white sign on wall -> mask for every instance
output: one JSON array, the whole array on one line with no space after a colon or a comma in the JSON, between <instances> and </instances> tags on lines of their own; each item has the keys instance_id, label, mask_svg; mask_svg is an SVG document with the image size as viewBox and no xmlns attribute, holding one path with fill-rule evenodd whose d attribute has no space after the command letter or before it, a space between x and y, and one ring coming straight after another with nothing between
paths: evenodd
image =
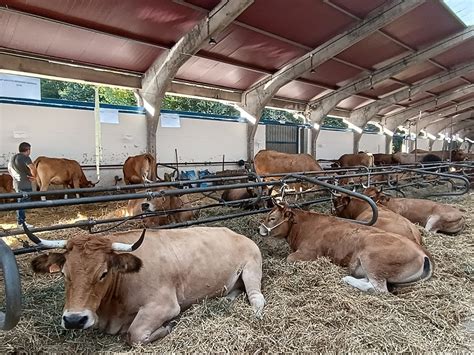
<instances>
[{"instance_id":1,"label":"white sign on wall","mask_svg":"<svg viewBox=\"0 0 474 355\"><path fill-rule=\"evenodd\" d=\"M35 78L23 76L7 74L0 74L0 97L22 98L36 100L41 100L41 86L39 78Z\"/></svg>"},{"instance_id":2,"label":"white sign on wall","mask_svg":"<svg viewBox=\"0 0 474 355\"><path fill-rule=\"evenodd\" d=\"M180 126L180 118L179 114L162 113L160 116L160 123L161 127L175 128L179 128Z\"/></svg>"},{"instance_id":3,"label":"white sign on wall","mask_svg":"<svg viewBox=\"0 0 474 355\"><path fill-rule=\"evenodd\" d=\"M100 108L100 122L103 123L115 124L119 124L119 111L116 109L114 109Z\"/></svg>"}]
</instances>

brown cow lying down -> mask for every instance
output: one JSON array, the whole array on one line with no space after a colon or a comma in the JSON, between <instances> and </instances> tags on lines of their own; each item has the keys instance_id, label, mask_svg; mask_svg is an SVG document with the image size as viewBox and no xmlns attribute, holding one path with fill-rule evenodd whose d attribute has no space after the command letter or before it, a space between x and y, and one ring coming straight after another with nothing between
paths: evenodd
<instances>
[{"instance_id":1,"label":"brown cow lying down","mask_svg":"<svg viewBox=\"0 0 474 355\"><path fill-rule=\"evenodd\" d=\"M422 238L421 234L414 224L404 217L383 206L378 205L378 217L376 223L372 226L388 232L393 233L403 236L416 243L421 245ZM354 198L346 195L342 195L333 200L336 215L343 218L352 219L360 221L369 221L372 217L372 209L368 203L357 198Z\"/></svg>"},{"instance_id":2,"label":"brown cow lying down","mask_svg":"<svg viewBox=\"0 0 474 355\"><path fill-rule=\"evenodd\" d=\"M356 154L344 154L336 161L330 167L343 167L360 166L364 166L369 167L374 165L374 159L373 155L364 152L360 152Z\"/></svg>"},{"instance_id":3,"label":"brown cow lying down","mask_svg":"<svg viewBox=\"0 0 474 355\"><path fill-rule=\"evenodd\" d=\"M375 201L396 213L401 215L414 223L417 223L424 227L427 231L454 234L463 230L465 225L465 220L461 211L454 207L428 200L407 198L399 198L388 196L377 189L372 187L365 189L363 193L370 197Z\"/></svg>"},{"instance_id":4,"label":"brown cow lying down","mask_svg":"<svg viewBox=\"0 0 474 355\"><path fill-rule=\"evenodd\" d=\"M261 292L262 260L260 251L256 244L248 238L223 227L196 227L184 229L146 231L147 238L137 230L100 236L80 235L59 241L41 240L27 230L25 231L34 242L49 248L66 248L66 253L42 254L32 260L32 269L38 273L62 272L65 276L65 304L62 317L62 326L67 329L83 329L95 327L109 334L126 333L129 344L145 344L163 337L171 331L170 321L177 317L183 309L208 297L225 296L234 300L244 289L256 314L260 318L265 301Z\"/></svg>"},{"instance_id":5,"label":"brown cow lying down","mask_svg":"<svg viewBox=\"0 0 474 355\"><path fill-rule=\"evenodd\" d=\"M168 196L158 197L148 200L146 198L134 200L129 200L127 208L127 216L134 216L142 213L145 211L163 211L179 209L190 207L190 203L187 195L181 196ZM181 212L171 213L164 215L144 218L144 223L146 227L150 227L184 222L198 217L196 211L183 211ZM165 188L161 188L162 191Z\"/></svg>"},{"instance_id":6,"label":"brown cow lying down","mask_svg":"<svg viewBox=\"0 0 474 355\"><path fill-rule=\"evenodd\" d=\"M288 261L305 261L314 260L320 257L329 257L335 264L349 268L350 276L343 277L343 281L363 291L374 290L380 292L388 292L387 283L395 285L405 285L429 279L432 274L434 265L430 255L424 248L408 239L396 234L386 232L376 228L360 225L356 226L350 222L340 220L335 217L323 215L315 212L291 209L286 206L276 206L266 217L260 228L260 235L287 239L293 252L287 257Z\"/></svg>"},{"instance_id":7,"label":"brown cow lying down","mask_svg":"<svg viewBox=\"0 0 474 355\"><path fill-rule=\"evenodd\" d=\"M157 177L156 170L156 165L155 158L150 154L142 154L140 155L132 156L127 158L123 166L123 170L124 180L125 184L139 184L147 182L155 182Z\"/></svg>"}]
</instances>

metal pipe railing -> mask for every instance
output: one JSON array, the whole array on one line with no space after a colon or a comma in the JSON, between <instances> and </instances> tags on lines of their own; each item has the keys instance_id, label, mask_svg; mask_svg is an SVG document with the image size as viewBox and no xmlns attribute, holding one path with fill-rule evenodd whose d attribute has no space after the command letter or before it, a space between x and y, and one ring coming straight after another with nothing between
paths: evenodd
<instances>
[{"instance_id":1,"label":"metal pipe railing","mask_svg":"<svg viewBox=\"0 0 474 355\"><path fill-rule=\"evenodd\" d=\"M15 256L12 251L1 238L0 241L0 264L3 274L5 293L5 299L6 303L5 307L6 313L0 312L0 329L6 331L14 328L19 321L22 311L22 300L20 278Z\"/></svg>"}]
</instances>

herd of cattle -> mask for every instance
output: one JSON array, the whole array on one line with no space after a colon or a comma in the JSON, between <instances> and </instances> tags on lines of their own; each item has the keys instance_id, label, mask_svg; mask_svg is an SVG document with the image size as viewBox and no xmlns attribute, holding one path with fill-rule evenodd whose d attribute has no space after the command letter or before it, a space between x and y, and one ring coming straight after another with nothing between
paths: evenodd
<instances>
[{"instance_id":1,"label":"herd of cattle","mask_svg":"<svg viewBox=\"0 0 474 355\"><path fill-rule=\"evenodd\" d=\"M62 272L65 276L66 298L61 324L67 329L85 329L94 326L109 334L125 334L129 344L145 344L163 337L171 331L173 320L182 310L207 297L225 296L232 300L245 291L256 316L262 317L265 301L261 291L262 257L259 248L250 238L221 227L195 227L183 229L131 231L97 236L74 236L66 240L44 240L37 237L24 225L25 232L32 241L46 248L66 249L64 253L41 254L32 260L33 271L40 273ZM434 259L424 246L417 224L431 232L458 233L466 226L461 209L427 200L398 198L386 195L379 189L370 186L362 192L377 203L379 218L374 226L355 224L347 220L368 221L371 217L371 209L368 203L343 194L333 196L334 216L293 208L281 202L275 205L259 226L260 236L286 239L293 252L286 258L289 262L327 257L334 263L348 269L348 275L343 278L344 282L363 291L388 292L389 286L404 286L429 279L434 271ZM79 166L69 160L40 157L34 163L40 190L45 192L49 183L75 187L91 186ZM317 161L308 154L288 154L265 150L255 156L254 163L256 174L263 175L322 170ZM156 180L155 161L150 155L142 155L128 158L123 167L125 183L139 183ZM187 203L182 196L130 201L128 208L128 214L140 213L144 209L156 210L182 207ZM375 157L364 153L342 156L336 163L341 166L373 165ZM171 220L161 216L146 225L169 223L195 217L191 214Z\"/></svg>"}]
</instances>

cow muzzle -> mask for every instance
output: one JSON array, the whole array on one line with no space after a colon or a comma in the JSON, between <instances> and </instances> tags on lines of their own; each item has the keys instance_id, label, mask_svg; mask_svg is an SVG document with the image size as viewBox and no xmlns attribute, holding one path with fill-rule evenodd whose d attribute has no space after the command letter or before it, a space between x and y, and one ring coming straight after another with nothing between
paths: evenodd
<instances>
[{"instance_id":1,"label":"cow muzzle","mask_svg":"<svg viewBox=\"0 0 474 355\"><path fill-rule=\"evenodd\" d=\"M274 226L273 227L269 227L263 223L260 224L259 229L259 234L262 236L270 236L271 232L276 228L288 221L288 218L286 218Z\"/></svg>"},{"instance_id":2,"label":"cow muzzle","mask_svg":"<svg viewBox=\"0 0 474 355\"><path fill-rule=\"evenodd\" d=\"M62 324L63 328L68 329L86 329L92 326L96 323L97 317L94 313L89 310L79 312L75 312L65 311L62 318Z\"/></svg>"}]
</instances>

